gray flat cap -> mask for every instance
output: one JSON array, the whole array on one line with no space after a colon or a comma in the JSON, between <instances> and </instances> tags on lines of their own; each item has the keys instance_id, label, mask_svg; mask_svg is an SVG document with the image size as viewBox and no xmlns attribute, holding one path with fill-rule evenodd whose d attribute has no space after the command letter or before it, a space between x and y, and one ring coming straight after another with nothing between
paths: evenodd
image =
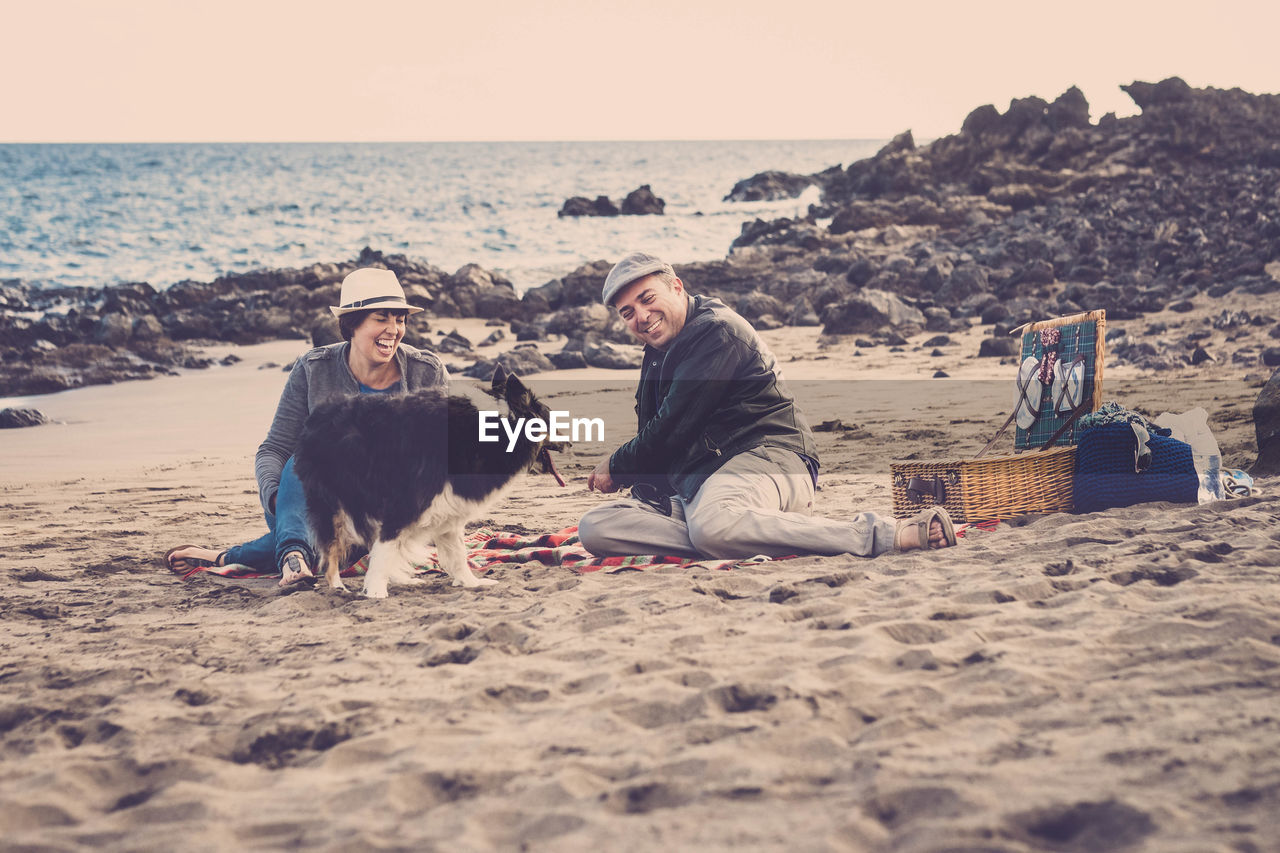
<instances>
[{"instance_id":1,"label":"gray flat cap","mask_svg":"<svg viewBox=\"0 0 1280 853\"><path fill-rule=\"evenodd\" d=\"M607 306L611 306L612 301L619 291L630 284L652 274L664 272L674 277L674 271L670 264L655 256L641 252L635 252L626 256L613 267L606 278L602 291L602 302Z\"/></svg>"}]
</instances>

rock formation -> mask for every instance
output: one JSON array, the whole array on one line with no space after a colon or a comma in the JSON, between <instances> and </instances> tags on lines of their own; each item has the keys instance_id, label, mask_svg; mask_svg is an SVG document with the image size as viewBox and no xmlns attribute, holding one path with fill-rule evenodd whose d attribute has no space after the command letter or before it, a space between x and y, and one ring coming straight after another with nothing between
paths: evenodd
<instances>
[{"instance_id":1,"label":"rock formation","mask_svg":"<svg viewBox=\"0 0 1280 853\"><path fill-rule=\"evenodd\" d=\"M665 201L654 194L647 183L630 192L619 205L615 205L607 196L601 195L592 201L584 197L576 196L566 200L557 215L561 217L636 215L660 215L664 213Z\"/></svg>"},{"instance_id":2,"label":"rock formation","mask_svg":"<svg viewBox=\"0 0 1280 853\"><path fill-rule=\"evenodd\" d=\"M723 201L736 202L773 201L798 197L806 189L819 183L814 176L769 170L737 182Z\"/></svg>"},{"instance_id":3,"label":"rock formation","mask_svg":"<svg viewBox=\"0 0 1280 853\"><path fill-rule=\"evenodd\" d=\"M746 222L723 260L676 265L694 291L721 298L758 324L823 322L825 332L900 336L921 328L944 333L977 321L994 328L983 354L1006 356L1007 346L993 342L1022 322L1087 309L1108 310L1108 358L1153 369L1223 359L1255 369L1280 359L1274 346L1236 346L1234 351L1208 352L1194 340L1169 340L1157 333L1130 334L1116 323L1165 308L1182 310L1237 290L1264 304L1280 290L1280 97L1233 90L1195 89L1174 78L1125 86L1142 114L1091 122L1088 103L1075 87L1050 102L1037 97L1015 99L1003 113L990 104L971 111L958 133L918 147L910 131L897 136L872 157L807 176L764 172L736 185L729 198L768 197L816 183L822 198L804 216ZM182 282L160 293L146 283L39 291L16 281L0 282L0 394L28 394L202 366L186 343L218 340L248 343L274 338L324 336L327 306L335 303L341 278L356 266L381 265L396 271L410 299L440 318L478 316L509 323L521 342L561 333L591 341L556 355L562 364L621 362L603 344L635 348L620 321L599 304L600 287L612 261L599 260L518 296L503 276L470 264L450 274L425 262L367 249L352 261L228 276L206 283ZM561 216L662 213L665 205L646 184L616 205L605 198L567 200ZM1276 318L1260 311L1252 316L1223 313L1214 326L1276 326ZM425 336L427 323L418 320L406 342L426 346L454 346Z\"/></svg>"},{"instance_id":4,"label":"rock formation","mask_svg":"<svg viewBox=\"0 0 1280 853\"><path fill-rule=\"evenodd\" d=\"M1251 471L1254 476L1273 475L1280 474L1280 369L1274 371L1259 395L1253 407L1253 415L1258 448L1258 457Z\"/></svg>"}]
</instances>

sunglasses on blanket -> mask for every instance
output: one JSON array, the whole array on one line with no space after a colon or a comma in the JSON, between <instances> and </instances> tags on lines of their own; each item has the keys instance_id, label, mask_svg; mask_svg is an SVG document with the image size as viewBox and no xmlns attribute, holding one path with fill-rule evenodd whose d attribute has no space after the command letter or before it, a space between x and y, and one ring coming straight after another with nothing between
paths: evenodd
<instances>
[{"instance_id":1,"label":"sunglasses on blanket","mask_svg":"<svg viewBox=\"0 0 1280 853\"><path fill-rule=\"evenodd\" d=\"M658 491L657 487L651 483L637 483L631 487L631 494L633 498L651 507L665 516L670 517L673 512L671 497Z\"/></svg>"}]
</instances>

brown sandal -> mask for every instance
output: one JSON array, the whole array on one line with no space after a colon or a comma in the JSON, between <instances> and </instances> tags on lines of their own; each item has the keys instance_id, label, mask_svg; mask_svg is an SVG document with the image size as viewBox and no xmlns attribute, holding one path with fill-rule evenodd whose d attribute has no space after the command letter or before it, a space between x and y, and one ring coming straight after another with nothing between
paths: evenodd
<instances>
[{"instance_id":1,"label":"brown sandal","mask_svg":"<svg viewBox=\"0 0 1280 853\"><path fill-rule=\"evenodd\" d=\"M894 543L896 551L903 551L900 543L902 531L910 526L915 525L917 529L917 534L920 550L928 550L936 548L930 543L929 530L935 519L941 524L946 545L941 547L955 546L958 542L953 521L943 506L933 506L925 509L910 518L899 521L896 526Z\"/></svg>"}]
</instances>

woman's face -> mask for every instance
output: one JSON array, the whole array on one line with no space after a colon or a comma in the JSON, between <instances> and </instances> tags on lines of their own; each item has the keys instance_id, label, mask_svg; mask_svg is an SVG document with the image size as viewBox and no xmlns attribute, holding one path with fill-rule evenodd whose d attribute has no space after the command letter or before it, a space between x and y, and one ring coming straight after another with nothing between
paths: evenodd
<instances>
[{"instance_id":1,"label":"woman's face","mask_svg":"<svg viewBox=\"0 0 1280 853\"><path fill-rule=\"evenodd\" d=\"M394 357L399 344L405 335L407 311L401 310L375 310L370 312L356 328L352 334L351 343L353 353L375 366L389 363Z\"/></svg>"}]
</instances>

